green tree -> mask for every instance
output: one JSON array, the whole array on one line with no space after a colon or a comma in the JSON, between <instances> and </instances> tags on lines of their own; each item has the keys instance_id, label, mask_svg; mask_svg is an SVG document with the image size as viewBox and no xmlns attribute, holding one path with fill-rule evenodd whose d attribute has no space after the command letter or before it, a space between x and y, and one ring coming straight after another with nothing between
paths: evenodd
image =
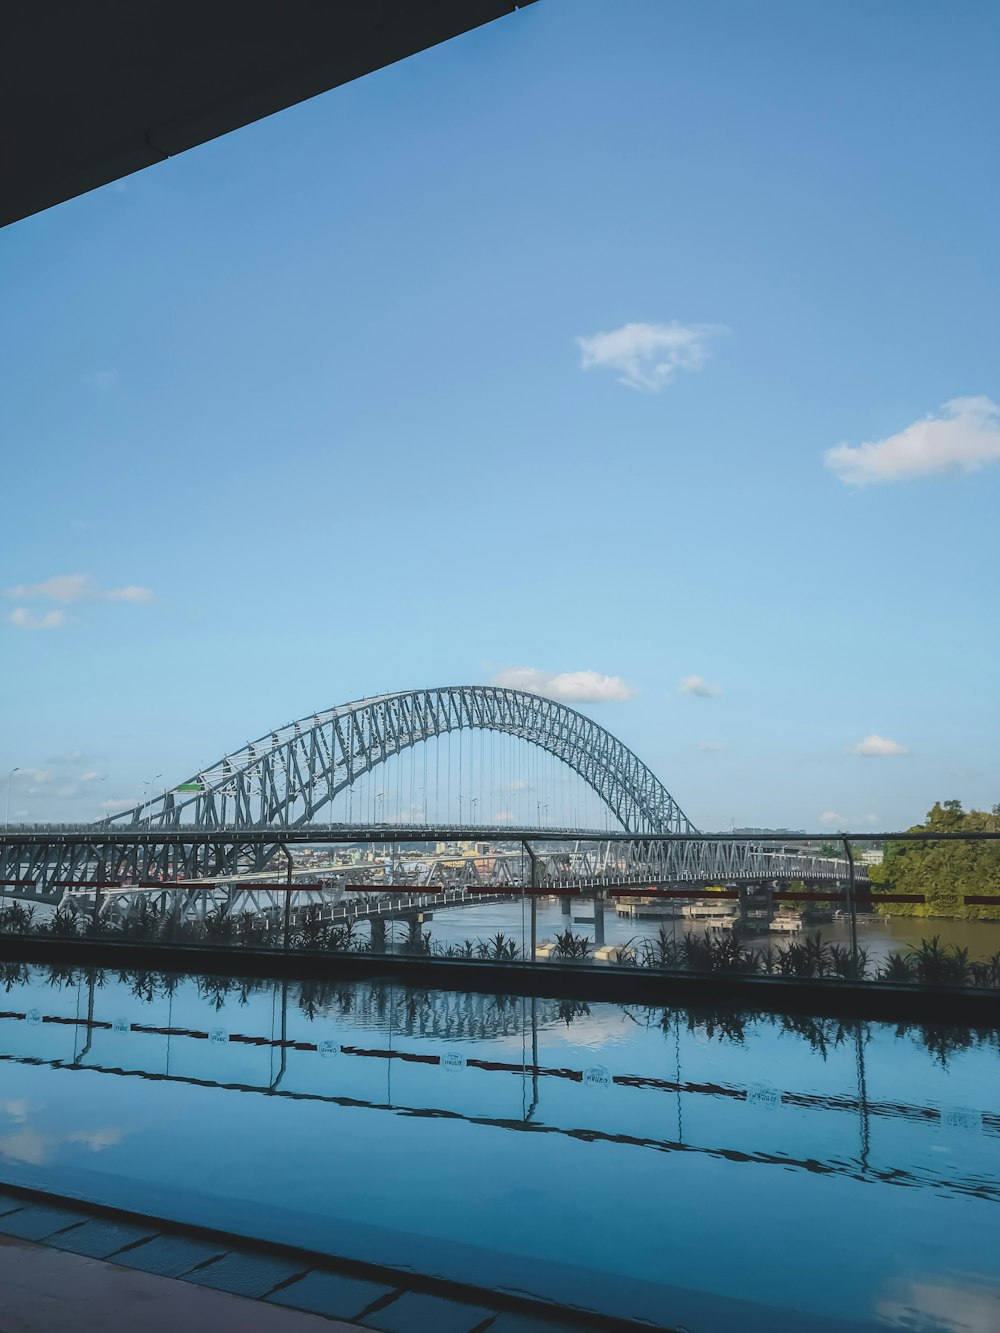
<instances>
[{"instance_id":1,"label":"green tree","mask_svg":"<svg viewBox=\"0 0 1000 1333\"><path fill-rule=\"evenodd\" d=\"M925 895L924 904L885 903L883 910L892 915L978 920L1000 920L1000 842L947 840L929 840L925 842L886 842L884 864L870 868L870 877L876 889ZM945 833L1000 832L1000 806L988 812L973 810L965 812L960 801L948 800L934 804L923 824L914 826L909 832ZM996 899L996 904L965 905L965 895L987 896Z\"/></svg>"}]
</instances>

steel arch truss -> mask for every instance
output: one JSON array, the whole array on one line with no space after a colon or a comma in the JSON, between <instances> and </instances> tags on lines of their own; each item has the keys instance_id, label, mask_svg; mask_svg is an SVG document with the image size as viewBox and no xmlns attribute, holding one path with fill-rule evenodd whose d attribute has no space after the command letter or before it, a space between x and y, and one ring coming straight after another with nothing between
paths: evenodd
<instances>
[{"instance_id":1,"label":"steel arch truss","mask_svg":"<svg viewBox=\"0 0 1000 1333\"><path fill-rule=\"evenodd\" d=\"M557 757L590 785L626 832L663 834L696 832L667 789L629 748L590 718L549 698L497 686L461 686L396 693L362 700L296 721L255 741L196 774L173 791L109 818L105 823L163 829L193 826L197 829L286 828L303 826L364 774L411 747L435 737L466 729L497 731L530 742Z\"/></svg>"},{"instance_id":2,"label":"steel arch truss","mask_svg":"<svg viewBox=\"0 0 1000 1333\"><path fill-rule=\"evenodd\" d=\"M536 857L536 884L557 893L583 884L601 889L618 885L663 885L678 886L758 884L801 881L814 886L846 883L849 877L848 865L843 859L819 857L800 850L770 843L718 839L663 841L636 840L579 841L573 849L543 850ZM869 878L866 865L855 867L855 882L867 886Z\"/></svg>"}]
</instances>

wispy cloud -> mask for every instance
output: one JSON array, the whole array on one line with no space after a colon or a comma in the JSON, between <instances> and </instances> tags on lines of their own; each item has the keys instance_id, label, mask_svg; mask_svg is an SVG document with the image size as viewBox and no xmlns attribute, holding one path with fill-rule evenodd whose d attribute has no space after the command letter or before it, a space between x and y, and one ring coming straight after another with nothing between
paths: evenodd
<instances>
[{"instance_id":1,"label":"wispy cloud","mask_svg":"<svg viewBox=\"0 0 1000 1333\"><path fill-rule=\"evenodd\" d=\"M68 604L93 596L91 581L88 576L76 574L55 576L37 584L21 584L5 589L5 595L9 597L40 598L53 600Z\"/></svg>"},{"instance_id":2,"label":"wispy cloud","mask_svg":"<svg viewBox=\"0 0 1000 1333\"><path fill-rule=\"evenodd\" d=\"M508 688L518 689L568 702L595 702L628 700L635 695L636 689L621 677L601 674L591 670L551 673L528 667L510 667L499 671L492 679L493 684Z\"/></svg>"},{"instance_id":3,"label":"wispy cloud","mask_svg":"<svg viewBox=\"0 0 1000 1333\"><path fill-rule=\"evenodd\" d=\"M847 484L859 487L945 473L973 472L1000 460L1000 406L985 396L954 398L946 403L939 414L912 423L896 434L879 441L863 443L856 447L843 443L825 452L825 465Z\"/></svg>"},{"instance_id":4,"label":"wispy cloud","mask_svg":"<svg viewBox=\"0 0 1000 1333\"><path fill-rule=\"evenodd\" d=\"M63 1144L81 1144L94 1153L118 1144L122 1139L126 1131L112 1127L89 1130L73 1130L66 1133L50 1132L26 1125L22 1130L0 1137L0 1149L6 1157L33 1165L44 1165L50 1162Z\"/></svg>"},{"instance_id":5,"label":"wispy cloud","mask_svg":"<svg viewBox=\"0 0 1000 1333\"><path fill-rule=\"evenodd\" d=\"M709 682L699 675L690 675L682 678L679 687L679 693L705 698L720 696L723 692L719 685Z\"/></svg>"},{"instance_id":6,"label":"wispy cloud","mask_svg":"<svg viewBox=\"0 0 1000 1333\"><path fill-rule=\"evenodd\" d=\"M709 325L655 324L634 322L611 331L577 338L583 370L600 369L615 371L621 383L638 390L657 392L670 383L680 371L694 372L700 370L709 356L709 340L713 335L725 331L719 326Z\"/></svg>"},{"instance_id":7,"label":"wispy cloud","mask_svg":"<svg viewBox=\"0 0 1000 1333\"><path fill-rule=\"evenodd\" d=\"M38 615L34 614L25 607L17 607L8 614L7 621L16 628L27 630L49 630L58 628L65 623L65 613L59 609Z\"/></svg>"},{"instance_id":8,"label":"wispy cloud","mask_svg":"<svg viewBox=\"0 0 1000 1333\"><path fill-rule=\"evenodd\" d=\"M104 780L106 776L98 771L94 770L88 770L80 775L78 780L83 783L90 783Z\"/></svg>"},{"instance_id":9,"label":"wispy cloud","mask_svg":"<svg viewBox=\"0 0 1000 1333\"><path fill-rule=\"evenodd\" d=\"M963 1286L960 1275L957 1280L950 1274L930 1274L925 1281L894 1278L887 1279L884 1290L873 1304L881 1326L887 1329L959 1330L963 1333L995 1333L1000 1317L1000 1296L993 1281L970 1277Z\"/></svg>"},{"instance_id":10,"label":"wispy cloud","mask_svg":"<svg viewBox=\"0 0 1000 1333\"><path fill-rule=\"evenodd\" d=\"M115 388L119 381L119 374L117 369L112 367L90 372L83 377L83 381L87 386L100 392L109 392Z\"/></svg>"},{"instance_id":11,"label":"wispy cloud","mask_svg":"<svg viewBox=\"0 0 1000 1333\"><path fill-rule=\"evenodd\" d=\"M137 585L129 585L119 588L99 591L96 595L103 600L120 601L139 604L151 602L154 598L153 590Z\"/></svg>"},{"instance_id":12,"label":"wispy cloud","mask_svg":"<svg viewBox=\"0 0 1000 1333\"><path fill-rule=\"evenodd\" d=\"M110 798L100 802L99 808L108 812L113 812L129 808L139 804L141 798L137 797L121 798Z\"/></svg>"},{"instance_id":13,"label":"wispy cloud","mask_svg":"<svg viewBox=\"0 0 1000 1333\"><path fill-rule=\"evenodd\" d=\"M393 823L405 825L419 823L424 820L425 812L423 805L412 803L400 810L385 817L385 823Z\"/></svg>"},{"instance_id":14,"label":"wispy cloud","mask_svg":"<svg viewBox=\"0 0 1000 1333\"><path fill-rule=\"evenodd\" d=\"M894 740L875 734L871 734L852 746L848 747L852 754L868 757L899 756L909 754L908 748Z\"/></svg>"},{"instance_id":15,"label":"wispy cloud","mask_svg":"<svg viewBox=\"0 0 1000 1333\"><path fill-rule=\"evenodd\" d=\"M129 585L119 588L101 589L88 574L55 575L41 583L17 585L4 590L7 597L47 599L67 604L90 600L103 600L145 603L152 601L154 596L152 590L136 585Z\"/></svg>"},{"instance_id":16,"label":"wispy cloud","mask_svg":"<svg viewBox=\"0 0 1000 1333\"><path fill-rule=\"evenodd\" d=\"M704 752L723 752L726 748L725 744L717 742L701 742L698 746L699 751Z\"/></svg>"},{"instance_id":17,"label":"wispy cloud","mask_svg":"<svg viewBox=\"0 0 1000 1333\"><path fill-rule=\"evenodd\" d=\"M828 810L824 812L820 815L820 823L826 827L835 827L839 828L847 826L843 815L837 812Z\"/></svg>"}]
</instances>

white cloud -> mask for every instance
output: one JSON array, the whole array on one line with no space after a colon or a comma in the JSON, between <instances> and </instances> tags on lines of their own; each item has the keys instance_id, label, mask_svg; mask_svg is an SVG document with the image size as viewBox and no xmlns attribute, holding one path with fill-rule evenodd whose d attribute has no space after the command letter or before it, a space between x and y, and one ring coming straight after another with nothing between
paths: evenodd
<instances>
[{"instance_id":1,"label":"white cloud","mask_svg":"<svg viewBox=\"0 0 1000 1333\"><path fill-rule=\"evenodd\" d=\"M90 579L86 575L77 574L71 575L56 576L37 584L19 585L4 590L7 597L45 598L65 603L70 603L83 599L92 595Z\"/></svg>"},{"instance_id":2,"label":"white cloud","mask_svg":"<svg viewBox=\"0 0 1000 1333\"><path fill-rule=\"evenodd\" d=\"M849 748L851 752L857 755L869 757L898 756L908 754L908 748L895 741L875 734L871 734Z\"/></svg>"},{"instance_id":3,"label":"white cloud","mask_svg":"<svg viewBox=\"0 0 1000 1333\"><path fill-rule=\"evenodd\" d=\"M111 812L123 810L140 804L140 798L134 797L128 798L110 798L101 802L99 808Z\"/></svg>"},{"instance_id":4,"label":"white cloud","mask_svg":"<svg viewBox=\"0 0 1000 1333\"><path fill-rule=\"evenodd\" d=\"M104 780L106 775L94 770L89 770L79 775L79 781L83 783L89 783Z\"/></svg>"},{"instance_id":5,"label":"white cloud","mask_svg":"<svg viewBox=\"0 0 1000 1333\"><path fill-rule=\"evenodd\" d=\"M934 1274L926 1281L891 1279L875 1304L881 1327L898 1330L913 1329L939 1330L943 1333L994 1333L1000 1325L1000 1291L994 1283L971 1277L963 1287L948 1274L939 1278Z\"/></svg>"},{"instance_id":6,"label":"white cloud","mask_svg":"<svg viewBox=\"0 0 1000 1333\"><path fill-rule=\"evenodd\" d=\"M568 702L593 702L630 699L637 690L621 677L604 675L591 670L557 673L551 673L528 667L510 667L500 671L492 679L493 684L508 688L518 689Z\"/></svg>"},{"instance_id":7,"label":"white cloud","mask_svg":"<svg viewBox=\"0 0 1000 1333\"><path fill-rule=\"evenodd\" d=\"M493 821L497 823L510 822L515 818L512 812L504 810L494 814Z\"/></svg>"},{"instance_id":8,"label":"white cloud","mask_svg":"<svg viewBox=\"0 0 1000 1333\"><path fill-rule=\"evenodd\" d=\"M826 451L824 458L827 467L846 484L860 486L897 481L950 472L973 472L991 463L1000 462L1000 406L985 396L952 399L945 404L940 414L914 422L896 434L879 441L863 443L856 447L843 443Z\"/></svg>"},{"instance_id":9,"label":"white cloud","mask_svg":"<svg viewBox=\"0 0 1000 1333\"><path fill-rule=\"evenodd\" d=\"M726 748L725 744L717 742L701 742L698 746L699 751L704 752L723 752Z\"/></svg>"},{"instance_id":10,"label":"white cloud","mask_svg":"<svg viewBox=\"0 0 1000 1333\"><path fill-rule=\"evenodd\" d=\"M51 1133L27 1126L22 1129L0 1138L0 1152L15 1160L34 1165L44 1165L51 1161L64 1143L79 1143L95 1153L121 1142L125 1132L118 1128L107 1128L91 1130L73 1130L64 1134Z\"/></svg>"},{"instance_id":11,"label":"white cloud","mask_svg":"<svg viewBox=\"0 0 1000 1333\"><path fill-rule=\"evenodd\" d=\"M419 823L424 820L425 812L422 804L411 803L399 811L391 814L386 817L384 822L406 825Z\"/></svg>"},{"instance_id":12,"label":"white cloud","mask_svg":"<svg viewBox=\"0 0 1000 1333\"><path fill-rule=\"evenodd\" d=\"M716 697L722 694L721 686L709 682L697 675L690 675L683 678L680 683L679 692L705 698L710 697Z\"/></svg>"},{"instance_id":13,"label":"white cloud","mask_svg":"<svg viewBox=\"0 0 1000 1333\"><path fill-rule=\"evenodd\" d=\"M657 324L635 322L614 330L576 339L581 351L581 369L610 369L618 372L620 382L635 389L657 392L672 381L678 371L699 371L709 356L708 340L713 334L724 331L718 326L706 325L685 326L676 322Z\"/></svg>"},{"instance_id":14,"label":"white cloud","mask_svg":"<svg viewBox=\"0 0 1000 1333\"><path fill-rule=\"evenodd\" d=\"M846 815L833 811L825 811L820 817L820 823L828 827L834 827L839 831L859 829L863 824L877 829L882 821L879 815L870 813L863 816L857 815Z\"/></svg>"},{"instance_id":15,"label":"white cloud","mask_svg":"<svg viewBox=\"0 0 1000 1333\"><path fill-rule=\"evenodd\" d=\"M524 791L529 789L529 782L525 779L515 779L509 783L509 790L512 792Z\"/></svg>"},{"instance_id":16,"label":"white cloud","mask_svg":"<svg viewBox=\"0 0 1000 1333\"><path fill-rule=\"evenodd\" d=\"M33 786L42 785L50 781L50 775L46 770L29 767L20 767L12 776L12 781L17 784L29 783Z\"/></svg>"},{"instance_id":17,"label":"white cloud","mask_svg":"<svg viewBox=\"0 0 1000 1333\"><path fill-rule=\"evenodd\" d=\"M43 598L68 604L86 600L110 600L143 603L153 600L153 594L150 589L134 585L113 589L99 589L89 575L79 574L55 576L37 584L17 585L5 590L5 596L23 598Z\"/></svg>"},{"instance_id":18,"label":"white cloud","mask_svg":"<svg viewBox=\"0 0 1000 1333\"><path fill-rule=\"evenodd\" d=\"M119 375L116 368L107 368L89 373L83 377L84 383L90 387L103 392L108 392L117 386Z\"/></svg>"},{"instance_id":19,"label":"white cloud","mask_svg":"<svg viewBox=\"0 0 1000 1333\"><path fill-rule=\"evenodd\" d=\"M129 585L118 589L110 589L99 592L98 596L105 600L124 601L137 604L150 602L155 598L151 589L135 585Z\"/></svg>"},{"instance_id":20,"label":"white cloud","mask_svg":"<svg viewBox=\"0 0 1000 1333\"><path fill-rule=\"evenodd\" d=\"M39 615L34 614L24 607L17 607L8 614L7 619L10 624L16 628L28 630L46 630L58 628L65 623L65 613L60 610L55 610Z\"/></svg>"}]
</instances>

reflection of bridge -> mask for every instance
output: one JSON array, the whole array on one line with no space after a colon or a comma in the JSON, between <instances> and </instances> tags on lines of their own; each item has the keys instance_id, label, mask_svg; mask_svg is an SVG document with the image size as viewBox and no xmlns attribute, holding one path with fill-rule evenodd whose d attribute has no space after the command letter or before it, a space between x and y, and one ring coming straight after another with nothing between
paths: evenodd
<instances>
[{"instance_id":1,"label":"reflection of bridge","mask_svg":"<svg viewBox=\"0 0 1000 1333\"><path fill-rule=\"evenodd\" d=\"M938 1173L871 1164L871 1121L908 1122L915 1131L940 1132L946 1113L930 1105L870 1098L866 1091L863 1023L846 1034L842 1024L831 1040L855 1047L857 1087L843 1092L804 1091L683 1078L678 1064L674 1079L639 1071L620 1073L538 1062L538 1038L548 1028L591 1019L588 1005L445 992L399 991L382 983L303 989L296 1002L283 987L271 1034L160 1025L121 1017L117 1010L98 1017L98 1002L107 999L102 984L91 975L85 1016L10 1009L0 1014L3 1032L23 1023L73 1031L72 1054L53 1055L51 1041L33 1040L30 1054L0 1049L0 1061L178 1084L437 1119L447 1118L481 1126L618 1145L640 1151L683 1153L728 1161L797 1170L1000 1201L996 1186L981 1174ZM465 1081L451 1078L439 1088L437 1105L417 1105L390 1096L373 1097L370 1078L353 1078L349 1068L407 1065L451 1068L440 1042L509 1040L521 1037L522 1057L514 1060L489 1047L482 1058L463 1053L459 1068L489 1080L519 1078L525 1090L521 1116L483 1114L481 1091L464 1097ZM686 1118L678 1114L678 1137L662 1138L662 1112L656 1101L664 1096L733 1106L794 1107L798 1113L835 1116L818 1122L817 1152L809 1157L763 1149L746 1140L755 1123L715 1116L707 1123L734 1135L733 1144L698 1143L680 1129ZM546 1084L585 1085L597 1072L622 1100L599 1103L599 1127L565 1123L567 1104L556 1098L551 1121L544 1118ZM262 1057L259 1082L225 1078L226 1051L231 1047L258 1049ZM338 1056L338 1093L317 1092L304 1060ZM200 1048L213 1045L212 1077L200 1065L185 1074L180 1047ZM832 1126L847 1116L857 1121L860 1147L831 1139ZM986 1137L1000 1135L1000 1115L966 1110ZM636 1114L648 1099L656 1134L637 1133ZM306 1036L291 1034L296 1016L317 1027ZM124 1035L134 1040L127 1063L120 1041ZM667 1010L645 1015L661 1027ZM112 1050L100 1051L105 1034L117 1043ZM357 1041L368 1030L377 1045ZM594 1103L581 1102L580 1111L594 1111ZM439 1047L421 1045L428 1037Z\"/></svg>"},{"instance_id":2,"label":"reflection of bridge","mask_svg":"<svg viewBox=\"0 0 1000 1333\"><path fill-rule=\"evenodd\" d=\"M383 695L319 713L267 734L162 794L95 825L7 827L0 835L0 878L15 894L57 903L72 887L148 886L162 891L165 883L228 879L239 874L260 876L268 866L286 866L290 883L293 872L292 846L305 843L491 842L526 855L531 868L520 881L557 892L619 884L741 884L797 879L818 883L843 882L849 869L843 860L817 858L762 841L699 834L658 778L623 743L583 714L542 696L491 686L466 686ZM411 769L407 791L402 792L400 755L471 734L480 738L477 798L468 769L453 792L450 762L444 797L435 778L434 801L448 804L494 799L498 771L510 790L524 785L513 760L530 765L521 750L487 754L483 737L502 737L549 756L598 800L620 832L578 827L514 826L509 817L494 823L417 822L398 813L413 810L418 789L426 809L429 774ZM355 791L372 771L395 764L397 815L391 822L381 818L320 825L315 817ZM384 791L375 793L368 812L384 816ZM508 857L498 862L512 884ZM536 800L539 817L549 803Z\"/></svg>"}]
</instances>

